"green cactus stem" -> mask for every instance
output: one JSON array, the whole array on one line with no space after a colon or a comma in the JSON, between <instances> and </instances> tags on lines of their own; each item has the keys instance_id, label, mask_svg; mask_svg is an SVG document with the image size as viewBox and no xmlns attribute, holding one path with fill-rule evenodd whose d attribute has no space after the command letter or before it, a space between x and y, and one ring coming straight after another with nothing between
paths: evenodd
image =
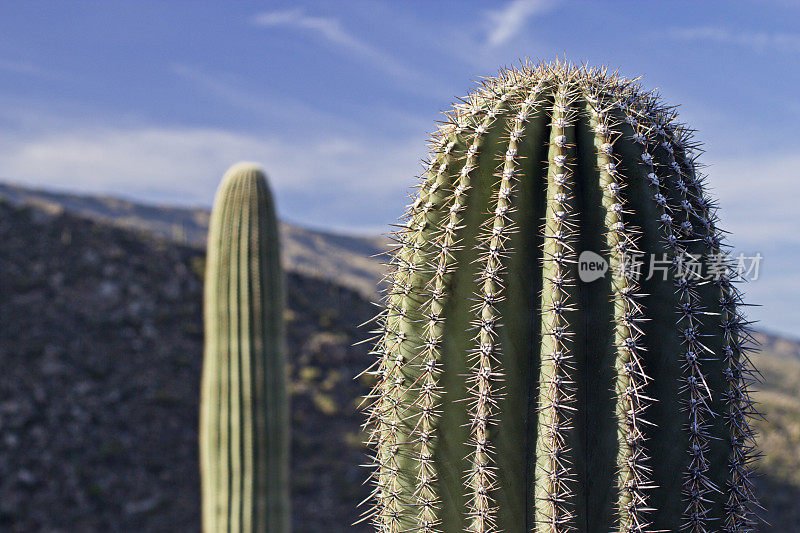
<instances>
[{"instance_id":1,"label":"green cactus stem","mask_svg":"<svg viewBox=\"0 0 800 533\"><path fill-rule=\"evenodd\" d=\"M240 163L230 168L223 178L216 195L210 221L204 297L205 347L201 395L200 430L200 453L202 488L202 519L204 532L288 532L290 528L288 469L289 444L288 412L283 341L283 296L277 224L272 197L263 172L254 164Z\"/></svg>"},{"instance_id":2,"label":"green cactus stem","mask_svg":"<svg viewBox=\"0 0 800 533\"><path fill-rule=\"evenodd\" d=\"M634 82L607 71L557 62L504 70L457 104L432 139L432 155L397 238L384 311L378 318L376 363L368 370L378 381L369 399L367 424L374 452L373 493L366 516L381 533L538 532L748 531L753 528L756 500L750 480L756 448L749 421L756 413L748 388L754 375L747 355L749 334L732 268L721 257L726 247L696 159L699 148L673 111ZM582 251L596 252L609 266L608 273L594 281L581 281L578 260ZM691 261L702 268L699 272L686 267Z\"/></svg>"}]
</instances>

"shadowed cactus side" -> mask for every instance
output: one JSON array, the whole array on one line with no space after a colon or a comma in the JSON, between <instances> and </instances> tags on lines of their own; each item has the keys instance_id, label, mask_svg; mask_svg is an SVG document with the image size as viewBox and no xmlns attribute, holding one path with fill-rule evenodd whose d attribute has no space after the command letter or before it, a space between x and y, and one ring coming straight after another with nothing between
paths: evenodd
<instances>
[{"instance_id":1,"label":"shadowed cactus side","mask_svg":"<svg viewBox=\"0 0 800 533\"><path fill-rule=\"evenodd\" d=\"M721 259L725 244L696 162L697 147L673 111L635 83L604 71L556 63L503 71L457 105L432 140L432 157L397 238L384 313L379 316L377 362L369 371L377 377L368 419L374 456L372 508L365 514L380 532L536 532L751 531L755 501L750 479L756 444L748 422L755 413L748 387L754 376L747 357L748 331L732 269ZM577 257L584 250L596 251L610 266L609 274L590 283L580 281ZM692 274L688 260L701 265L701 278Z\"/></svg>"},{"instance_id":2,"label":"shadowed cactus side","mask_svg":"<svg viewBox=\"0 0 800 533\"><path fill-rule=\"evenodd\" d=\"M272 197L263 173L256 165L241 163L230 168L223 178L216 195L210 221L204 295L205 347L201 397L200 428L200 453L202 488L202 519L204 532L289 532L290 526L288 468L289 464L289 430L283 331L283 295L277 224Z\"/></svg>"}]
</instances>

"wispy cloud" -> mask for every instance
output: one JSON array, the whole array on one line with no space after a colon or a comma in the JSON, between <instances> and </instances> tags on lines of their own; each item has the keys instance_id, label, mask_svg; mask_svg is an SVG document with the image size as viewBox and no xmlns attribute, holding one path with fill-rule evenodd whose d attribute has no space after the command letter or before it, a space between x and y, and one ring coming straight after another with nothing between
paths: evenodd
<instances>
[{"instance_id":1,"label":"wispy cloud","mask_svg":"<svg viewBox=\"0 0 800 533\"><path fill-rule=\"evenodd\" d=\"M761 32L739 31L717 26L700 26L685 28L672 28L669 32L670 36L677 40L689 42L714 42L724 44L732 44L745 47L759 51L772 51L776 50L795 53L800 53L800 33L782 32Z\"/></svg>"},{"instance_id":2,"label":"wispy cloud","mask_svg":"<svg viewBox=\"0 0 800 533\"><path fill-rule=\"evenodd\" d=\"M205 72L198 68L184 64L175 64L171 66L173 73L230 104L230 105L250 111L261 112L273 112L268 100L260 99L225 82L220 79Z\"/></svg>"},{"instance_id":3,"label":"wispy cloud","mask_svg":"<svg viewBox=\"0 0 800 533\"><path fill-rule=\"evenodd\" d=\"M40 75L44 73L44 71L35 65L29 63L4 59L0 58L0 70L10 72L27 74Z\"/></svg>"},{"instance_id":4,"label":"wispy cloud","mask_svg":"<svg viewBox=\"0 0 800 533\"><path fill-rule=\"evenodd\" d=\"M541 14L553 8L555 4L552 0L514 0L503 8L488 13L491 26L485 43L493 47L503 45L515 37L523 29L530 18L536 15Z\"/></svg>"},{"instance_id":5,"label":"wispy cloud","mask_svg":"<svg viewBox=\"0 0 800 533\"><path fill-rule=\"evenodd\" d=\"M306 103L278 95L252 91L244 87L245 83L237 77L204 70L195 66L183 64L175 64L170 68L174 74L190 83L193 87L214 96L222 103L258 116L263 121L270 123L280 123L282 128L297 124L313 122L318 125L333 124L343 127L346 122L345 118L323 109L311 107Z\"/></svg>"},{"instance_id":6,"label":"wispy cloud","mask_svg":"<svg viewBox=\"0 0 800 533\"><path fill-rule=\"evenodd\" d=\"M0 58L0 72L4 72L39 78L64 78L62 75L48 70L36 64L26 61L6 59L7 58Z\"/></svg>"},{"instance_id":7,"label":"wispy cloud","mask_svg":"<svg viewBox=\"0 0 800 533\"><path fill-rule=\"evenodd\" d=\"M249 87L245 80L229 73L211 72L193 65L175 64L170 67L174 74L187 82L191 88L212 96L222 104L247 112L248 120L241 126L259 129L280 128L283 136L307 135L310 130L330 136L360 136L364 130L364 123L356 117L341 113L333 109L296 98L264 91L262 87ZM413 131L419 132L419 137L431 127L431 119L406 110L393 107L388 103L369 107L369 115L375 120L385 125L383 134L401 137ZM0 120L5 109L0 105ZM254 122L253 117L259 118Z\"/></svg>"},{"instance_id":8,"label":"wispy cloud","mask_svg":"<svg viewBox=\"0 0 800 533\"><path fill-rule=\"evenodd\" d=\"M381 51L363 40L356 37L347 31L338 19L308 15L301 9L284 10L260 13L252 17L252 22L255 26L266 28L283 27L301 30L313 33L341 49L354 55L393 76L402 78L415 77L415 73L389 55Z\"/></svg>"}]
</instances>

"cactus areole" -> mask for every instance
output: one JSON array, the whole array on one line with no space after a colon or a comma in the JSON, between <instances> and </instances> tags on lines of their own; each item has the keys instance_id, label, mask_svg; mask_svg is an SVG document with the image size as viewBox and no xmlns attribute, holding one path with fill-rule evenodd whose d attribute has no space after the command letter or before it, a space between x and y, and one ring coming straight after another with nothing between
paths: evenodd
<instances>
[{"instance_id":1,"label":"cactus areole","mask_svg":"<svg viewBox=\"0 0 800 533\"><path fill-rule=\"evenodd\" d=\"M607 71L557 62L504 70L457 104L432 139L431 157L397 238L384 311L380 316L368 420L374 460L372 497L366 515L380 532L535 532L746 531L753 528L755 499L750 479L756 444L747 422L755 413L748 387L753 378L747 355L748 331L731 267L718 259L725 248L696 158L698 147L672 110L637 84ZM690 259L702 268L685 268Z\"/></svg>"},{"instance_id":2,"label":"cactus areole","mask_svg":"<svg viewBox=\"0 0 800 533\"><path fill-rule=\"evenodd\" d=\"M290 526L289 503L289 438L283 338L283 297L277 226L272 198L262 171L254 164L240 163L228 170L218 189L211 215L206 266L204 301L205 347L201 393L200 426L200 455L203 532L210 533L288 532Z\"/></svg>"}]
</instances>

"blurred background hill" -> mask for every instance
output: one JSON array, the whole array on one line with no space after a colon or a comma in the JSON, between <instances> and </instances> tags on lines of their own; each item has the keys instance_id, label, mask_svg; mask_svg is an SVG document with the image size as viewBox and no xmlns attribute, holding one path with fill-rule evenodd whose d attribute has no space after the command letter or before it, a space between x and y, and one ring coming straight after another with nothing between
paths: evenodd
<instances>
[{"instance_id":1,"label":"blurred background hill","mask_svg":"<svg viewBox=\"0 0 800 533\"><path fill-rule=\"evenodd\" d=\"M85 218L124 228L144 231L181 245L198 248L204 248L210 213L208 209L144 204L109 196L92 196L54 192L23 187L0 182L0 196L17 205L28 205L53 214L67 212ZM295 225L281 223L281 229L283 261L288 269L329 280L335 280L338 284L355 290L369 298L376 294L376 280L382 273L381 261L374 256L386 251L386 240L378 237L355 237L305 229Z\"/></svg>"},{"instance_id":2,"label":"blurred background hill","mask_svg":"<svg viewBox=\"0 0 800 533\"><path fill-rule=\"evenodd\" d=\"M199 487L196 451L197 402L202 349L201 296L207 211L140 204L114 198L60 194L0 184L0 362L0 531L199 531ZM288 327L292 401L294 522L296 532L368 531L365 526L350 526L359 516L354 506L366 496L364 458L357 399L369 389L365 379L352 379L372 361L367 345L351 346L368 336L368 327L357 328L377 310L369 303L382 268L378 258L368 258L384 249L384 239L340 236L283 224L282 233L288 277ZM800 341L761 332L757 334L763 350L753 358L765 377L757 395L767 420L758 422L763 452L759 479L767 522L760 531L800 532Z\"/></svg>"}]
</instances>

